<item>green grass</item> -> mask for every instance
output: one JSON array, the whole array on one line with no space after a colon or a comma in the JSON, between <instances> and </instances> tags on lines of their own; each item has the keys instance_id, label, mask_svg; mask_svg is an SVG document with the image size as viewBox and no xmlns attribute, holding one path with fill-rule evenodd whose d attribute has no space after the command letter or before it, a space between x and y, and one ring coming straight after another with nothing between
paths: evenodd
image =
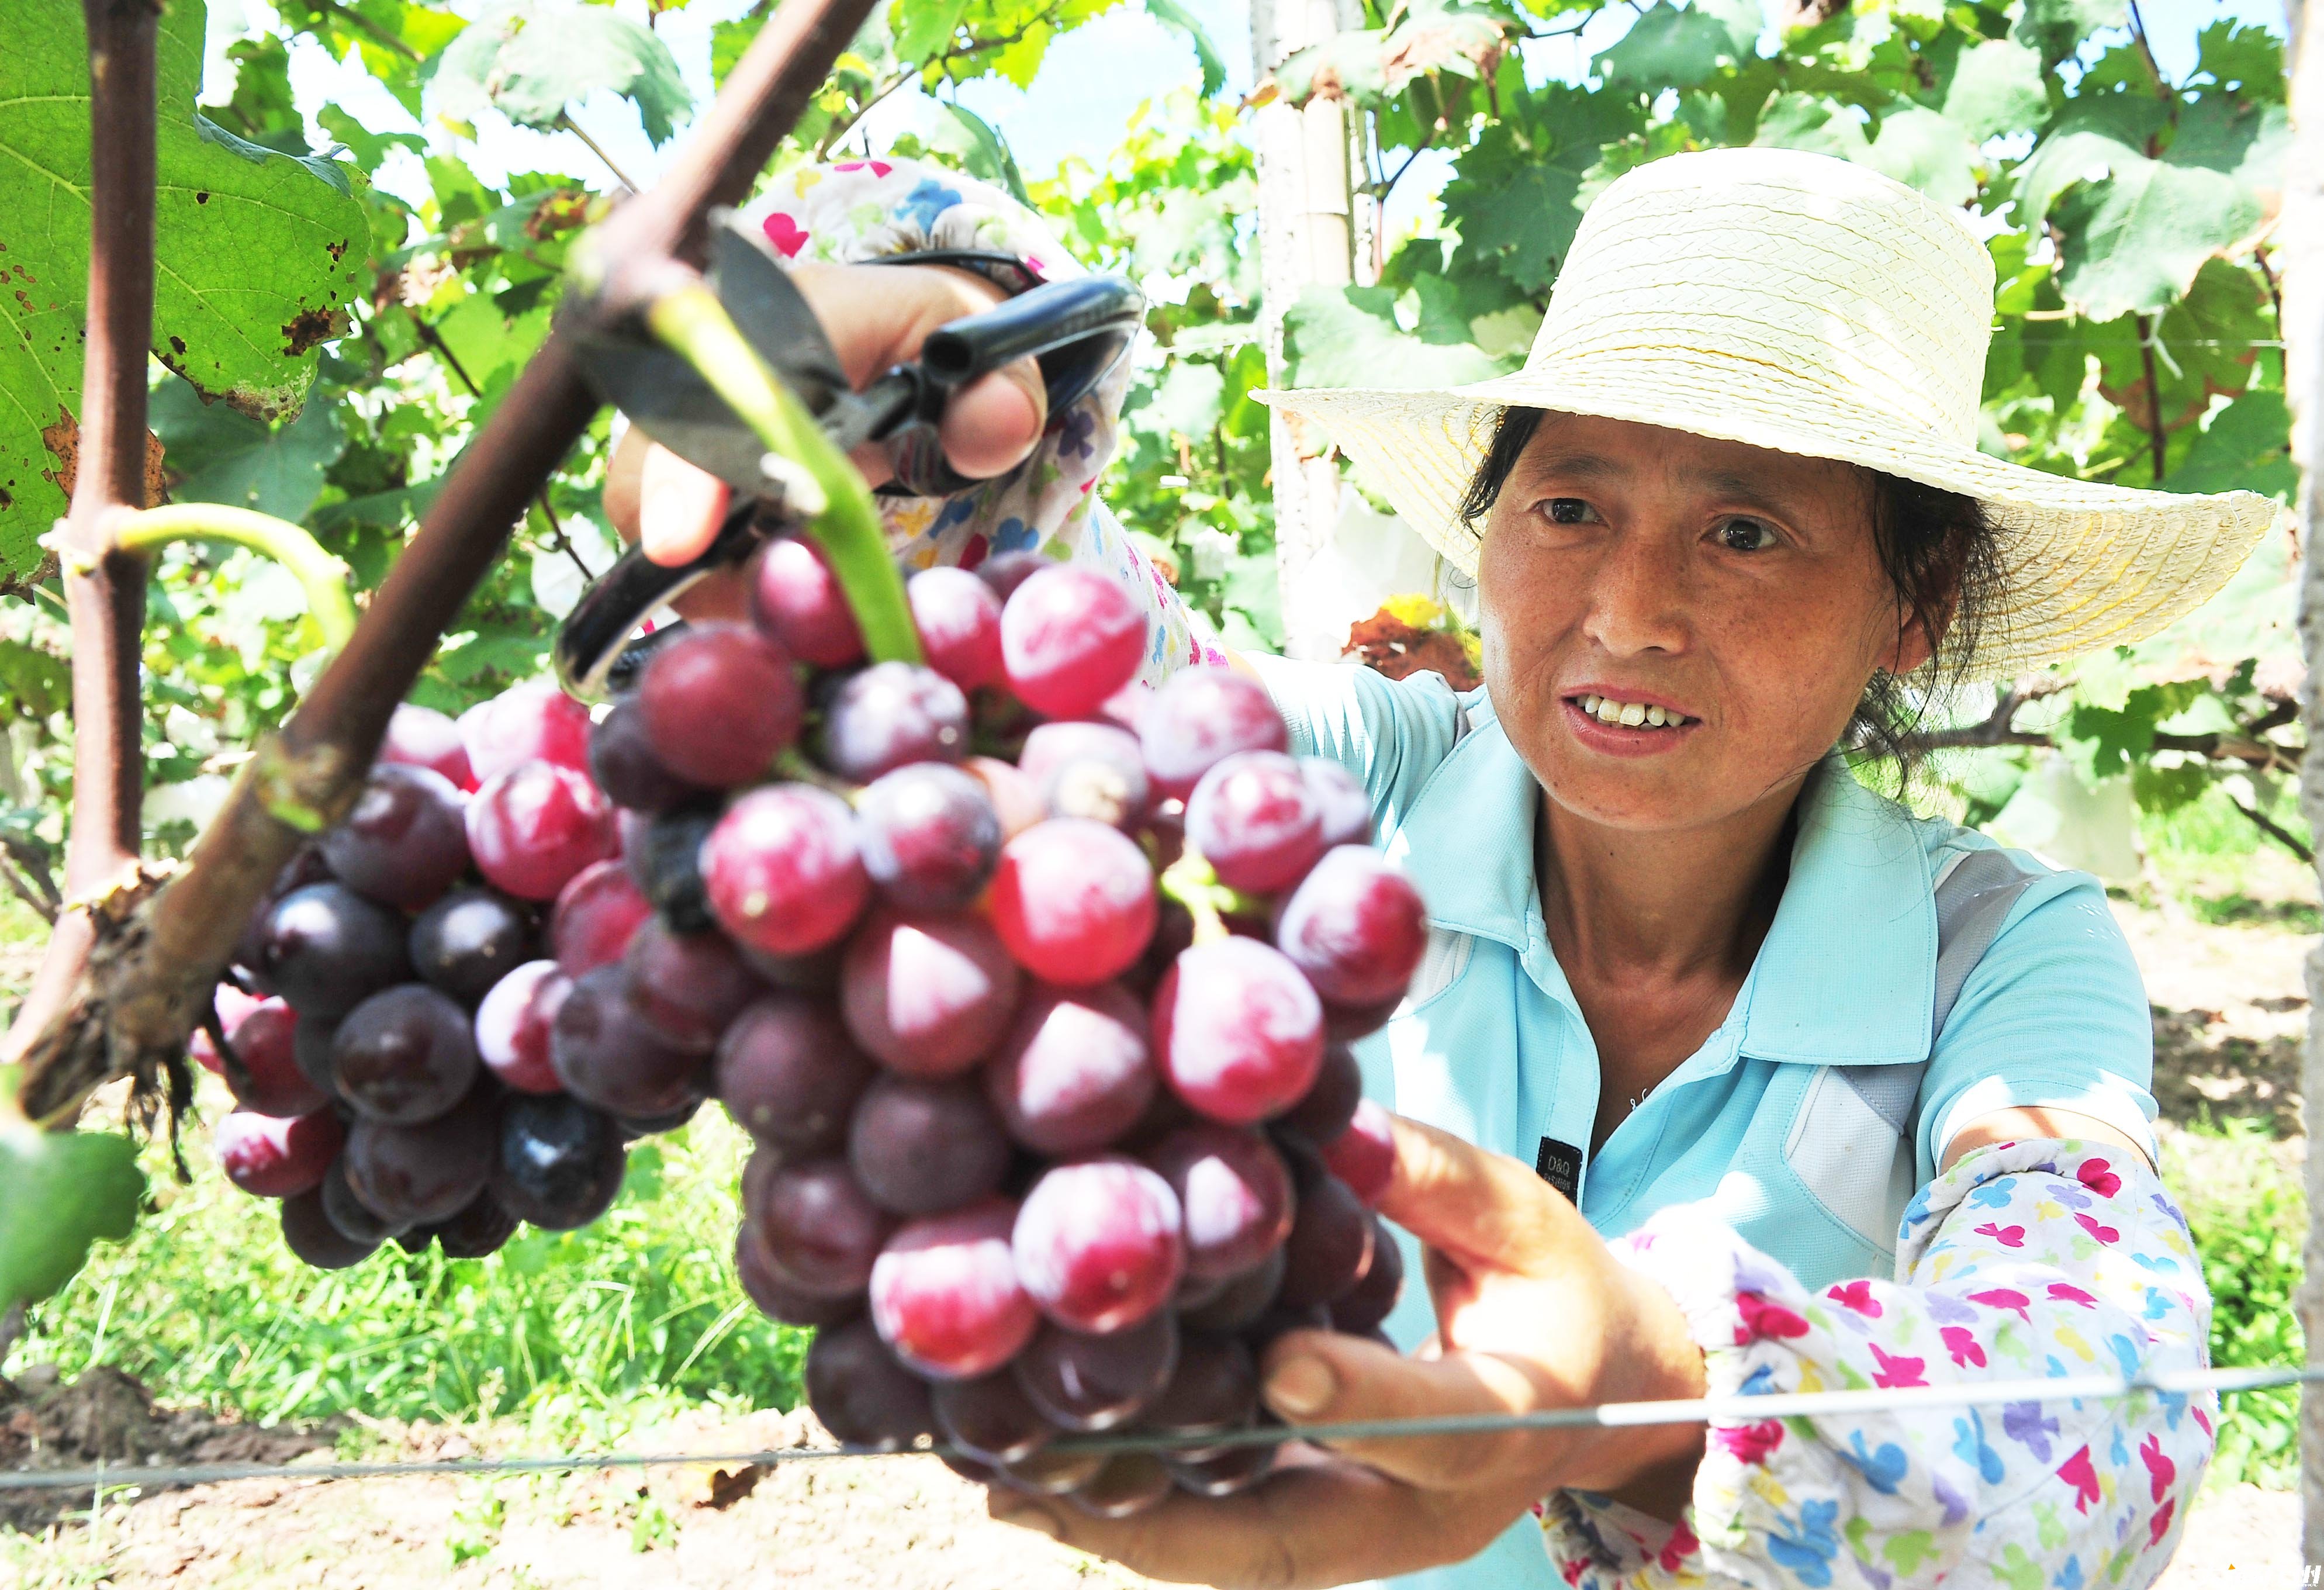
<instances>
[{"instance_id":1,"label":"green grass","mask_svg":"<svg viewBox=\"0 0 2324 1590\"><path fill-rule=\"evenodd\" d=\"M2196 800L2165 813L2141 812L2139 835L2160 878L2198 920L2215 924L2264 924L2305 933L2324 932L2324 914L2319 913L2313 875L2295 855L2255 827L2224 790L2215 784ZM2266 814L2305 842L2307 827L2288 789Z\"/></svg>"},{"instance_id":2,"label":"green grass","mask_svg":"<svg viewBox=\"0 0 2324 1590\"><path fill-rule=\"evenodd\" d=\"M198 1129L189 1135L194 1182L176 1186L158 1149L146 1156L157 1204L124 1245L100 1244L88 1268L34 1316L5 1370L51 1361L69 1378L100 1362L139 1378L165 1403L228 1411L258 1422L315 1419L338 1413L395 1420L521 1419L540 1441L592 1443L691 1404L740 1410L794 1405L807 1334L771 1325L752 1309L732 1277L731 1245L737 1221L734 1188L746 1141L714 1105L683 1131L637 1146L620 1202L595 1225L571 1234L525 1231L497 1254L478 1262L407 1254L392 1243L348 1271L308 1271L283 1249L273 1204L240 1195L209 1165ZM226 1100L208 1078L202 1100L213 1116Z\"/></svg>"},{"instance_id":3,"label":"green grass","mask_svg":"<svg viewBox=\"0 0 2324 1590\"><path fill-rule=\"evenodd\" d=\"M2305 1201L2298 1173L2261 1123L2236 1120L2173 1133L2165 1151L2164 1173L2190 1223L2212 1298L2211 1356L2218 1367L2298 1366L2303 1360L2303 1341L2294 1305L2301 1272L2301 1246L2307 1225ZM2238 1394L2226 1400L2210 1484L2254 1483L2282 1490L2298 1483L2297 1387Z\"/></svg>"}]
</instances>

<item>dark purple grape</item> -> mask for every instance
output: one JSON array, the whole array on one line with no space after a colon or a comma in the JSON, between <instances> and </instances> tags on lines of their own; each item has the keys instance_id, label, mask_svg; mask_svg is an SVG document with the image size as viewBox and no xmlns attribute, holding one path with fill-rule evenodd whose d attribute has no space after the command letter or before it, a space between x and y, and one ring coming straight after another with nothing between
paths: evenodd
<instances>
[{"instance_id":1,"label":"dark purple grape","mask_svg":"<svg viewBox=\"0 0 2324 1590\"><path fill-rule=\"evenodd\" d=\"M356 1197L383 1220L407 1227L447 1219L460 1210L484 1188L496 1155L496 1100L489 1090L479 1088L447 1115L415 1125L397 1125L358 1118L348 1132L344 1156L346 1178Z\"/></svg>"},{"instance_id":2,"label":"dark purple grape","mask_svg":"<svg viewBox=\"0 0 2324 1590\"><path fill-rule=\"evenodd\" d=\"M1239 1333L1255 1354L1263 1356L1267 1349L1280 1336L1295 1330L1328 1330L1332 1328L1329 1308L1321 1304L1296 1307L1278 1302L1263 1311L1258 1318Z\"/></svg>"},{"instance_id":3,"label":"dark purple grape","mask_svg":"<svg viewBox=\"0 0 2324 1590\"><path fill-rule=\"evenodd\" d=\"M625 970L619 965L600 967L576 980L557 1012L551 1034L551 1065L567 1089L583 1101L612 1115L651 1117L683 1107L698 1095L704 1064L701 1056L670 1047L630 1003Z\"/></svg>"},{"instance_id":4,"label":"dark purple grape","mask_svg":"<svg viewBox=\"0 0 2324 1590\"><path fill-rule=\"evenodd\" d=\"M370 1255L380 1244L349 1238L331 1224L324 1210L319 1188L282 1200L281 1220L284 1243L293 1255L312 1269L330 1271L351 1267Z\"/></svg>"},{"instance_id":5,"label":"dark purple grape","mask_svg":"<svg viewBox=\"0 0 2324 1590\"><path fill-rule=\"evenodd\" d=\"M1149 1511L1167 1500L1173 1487L1171 1470L1157 1457L1148 1453L1117 1453L1108 1457L1102 1469L1068 1496L1076 1508L1102 1520L1121 1520Z\"/></svg>"},{"instance_id":6,"label":"dark purple grape","mask_svg":"<svg viewBox=\"0 0 2324 1590\"><path fill-rule=\"evenodd\" d=\"M697 1092L691 1094L678 1105L670 1110L649 1116L624 1115L613 1118L624 1145L647 1137L676 1132L688 1123L707 1101L707 1095Z\"/></svg>"},{"instance_id":7,"label":"dark purple grape","mask_svg":"<svg viewBox=\"0 0 2324 1590\"><path fill-rule=\"evenodd\" d=\"M1012 1488L1033 1494L1056 1497L1066 1495L1092 1481L1109 1461L1106 1454L1080 1450L1047 1447L1016 1463L1000 1465L1006 1483Z\"/></svg>"},{"instance_id":8,"label":"dark purple grape","mask_svg":"<svg viewBox=\"0 0 2324 1590\"><path fill-rule=\"evenodd\" d=\"M458 1105L475 1082L479 1068L469 1014L441 991L410 983L372 995L339 1022L333 1042L332 1063L340 1093L361 1116L383 1123L408 1126L437 1118Z\"/></svg>"},{"instance_id":9,"label":"dark purple grape","mask_svg":"<svg viewBox=\"0 0 2324 1590\"><path fill-rule=\"evenodd\" d=\"M839 989L844 950L844 944L834 944L820 950L795 956L774 954L741 942L736 945L746 964L765 982L778 989L803 994L834 996Z\"/></svg>"},{"instance_id":10,"label":"dark purple grape","mask_svg":"<svg viewBox=\"0 0 2324 1590\"><path fill-rule=\"evenodd\" d=\"M1036 988L1021 1004L1011 1029L984 1069L987 1093L1014 1140L1035 1151L1057 1156L1096 1151L1115 1142L1141 1119L1158 1089L1158 1078L1148 1048L1144 1014L1137 1002L1115 984L1084 989Z\"/></svg>"},{"instance_id":11,"label":"dark purple grape","mask_svg":"<svg viewBox=\"0 0 2324 1590\"><path fill-rule=\"evenodd\" d=\"M626 1159L613 1121L567 1095L512 1095L503 1105L497 1159L491 1185L493 1196L512 1216L546 1230L571 1230L588 1225L610 1207L621 1188Z\"/></svg>"},{"instance_id":12,"label":"dark purple grape","mask_svg":"<svg viewBox=\"0 0 2324 1590\"><path fill-rule=\"evenodd\" d=\"M423 1234L432 1238L448 1259L479 1259L499 1250L515 1232L521 1221L500 1204L488 1187L453 1216L427 1227Z\"/></svg>"},{"instance_id":13,"label":"dark purple grape","mask_svg":"<svg viewBox=\"0 0 2324 1590\"><path fill-rule=\"evenodd\" d=\"M1054 1437L1057 1430L1032 1404L1010 1372L1004 1370L974 1379L936 1382L932 1389L931 1400L936 1425L942 1438L991 1465L1021 1463Z\"/></svg>"},{"instance_id":14,"label":"dark purple grape","mask_svg":"<svg viewBox=\"0 0 2324 1590\"><path fill-rule=\"evenodd\" d=\"M332 1105L344 1106L347 1102L338 1094L332 1054L337 1023L318 1019L300 1021L293 1033L293 1059L301 1074Z\"/></svg>"},{"instance_id":15,"label":"dark purple grape","mask_svg":"<svg viewBox=\"0 0 2324 1590\"><path fill-rule=\"evenodd\" d=\"M1372 1216L1347 1185L1328 1172L1301 1177L1295 1220L1284 1247L1286 1267L1277 1294L1277 1304L1293 1308L1325 1306L1348 1294L1361 1280L1373 1259L1375 1229Z\"/></svg>"},{"instance_id":16,"label":"dark purple grape","mask_svg":"<svg viewBox=\"0 0 2324 1590\"><path fill-rule=\"evenodd\" d=\"M642 674L634 698L653 756L678 779L722 790L765 778L778 755L793 742L798 731L804 702L789 657L779 646L744 624L697 624L652 654Z\"/></svg>"},{"instance_id":17,"label":"dark purple grape","mask_svg":"<svg viewBox=\"0 0 2324 1590\"><path fill-rule=\"evenodd\" d=\"M982 918L970 915L910 915L883 907L874 912L849 943L843 969L842 1012L849 1031L864 1049L896 1071L932 1078L961 1074L990 1052L1009 1026L1020 979L1004 947Z\"/></svg>"},{"instance_id":18,"label":"dark purple grape","mask_svg":"<svg viewBox=\"0 0 2324 1590\"><path fill-rule=\"evenodd\" d=\"M356 1198L347 1179L343 1155L332 1161L319 1188L321 1206L329 1223L347 1242L374 1246L401 1234L406 1226L383 1219Z\"/></svg>"},{"instance_id":19,"label":"dark purple grape","mask_svg":"<svg viewBox=\"0 0 2324 1590\"><path fill-rule=\"evenodd\" d=\"M1250 1444L1226 1447L1199 1460L1185 1461L1167 1454L1164 1460L1176 1486L1193 1494L1212 1499L1231 1496L1254 1485L1272 1470L1280 1448L1269 1444Z\"/></svg>"},{"instance_id":20,"label":"dark purple grape","mask_svg":"<svg viewBox=\"0 0 2324 1590\"><path fill-rule=\"evenodd\" d=\"M1002 839L1001 823L981 783L968 773L942 763L918 763L899 768L878 778L865 789L857 804L858 839L865 869L885 900L909 910L948 911L969 907L982 892L997 863Z\"/></svg>"},{"instance_id":21,"label":"dark purple grape","mask_svg":"<svg viewBox=\"0 0 2324 1590\"><path fill-rule=\"evenodd\" d=\"M300 1014L327 1022L337 1019L373 994L406 980L410 973L403 917L338 883L320 883L296 888L277 902L269 915L257 971Z\"/></svg>"},{"instance_id":22,"label":"dark purple grape","mask_svg":"<svg viewBox=\"0 0 2324 1590\"><path fill-rule=\"evenodd\" d=\"M1010 1366L1020 1387L1041 1415L1063 1429L1084 1434L1110 1429L1136 1417L1167 1385L1178 1358L1178 1330L1176 1318L1166 1310L1134 1327L1102 1336L1089 1336L1046 1323Z\"/></svg>"},{"instance_id":23,"label":"dark purple grape","mask_svg":"<svg viewBox=\"0 0 2324 1590\"><path fill-rule=\"evenodd\" d=\"M1137 736L1111 724L1069 721L1041 724L1027 737L1018 765L1037 787L1050 815L1094 820L1134 833L1145 820L1153 796Z\"/></svg>"},{"instance_id":24,"label":"dark purple grape","mask_svg":"<svg viewBox=\"0 0 2324 1590\"><path fill-rule=\"evenodd\" d=\"M1343 1042L1327 1043L1316 1079L1296 1105L1268 1123L1272 1130L1297 1138L1317 1148L1344 1132L1362 1097L1362 1077L1353 1051Z\"/></svg>"},{"instance_id":25,"label":"dark purple grape","mask_svg":"<svg viewBox=\"0 0 2324 1590\"><path fill-rule=\"evenodd\" d=\"M671 1049L709 1054L730 1022L766 989L725 937L715 932L678 934L658 919L651 919L636 933L625 958L626 986L631 1004L641 1020Z\"/></svg>"},{"instance_id":26,"label":"dark purple grape","mask_svg":"<svg viewBox=\"0 0 2324 1590\"><path fill-rule=\"evenodd\" d=\"M876 664L848 677L835 690L826 707L819 737L819 759L835 772L855 782L867 782L909 763L929 761L956 763L967 754L971 741L968 702L959 688L933 669L893 661Z\"/></svg>"},{"instance_id":27,"label":"dark purple grape","mask_svg":"<svg viewBox=\"0 0 2324 1590\"><path fill-rule=\"evenodd\" d=\"M756 1228L779 1280L806 1292L829 1296L862 1291L896 1222L872 1201L854 1180L845 1162L835 1158L778 1167L758 1182L745 1212Z\"/></svg>"},{"instance_id":28,"label":"dark purple grape","mask_svg":"<svg viewBox=\"0 0 2324 1590\"><path fill-rule=\"evenodd\" d=\"M514 967L534 957L531 916L509 899L490 890L476 888L454 891L431 905L412 924L407 947L412 966L422 978L455 999L473 1006Z\"/></svg>"},{"instance_id":29,"label":"dark purple grape","mask_svg":"<svg viewBox=\"0 0 2324 1590\"><path fill-rule=\"evenodd\" d=\"M1189 1275L1222 1280L1248 1271L1282 1245L1294 1225L1294 1203L1291 1179L1277 1152L1255 1131L1200 1122L1169 1132L1145 1153L1144 1158L1168 1183L1181 1204Z\"/></svg>"},{"instance_id":30,"label":"dark purple grape","mask_svg":"<svg viewBox=\"0 0 2324 1590\"><path fill-rule=\"evenodd\" d=\"M1247 1345L1231 1335L1190 1332L1182 1335L1176 1366L1167 1386L1148 1402L1136 1424L1139 1430L1171 1436L1194 1436L1242 1429L1256 1424L1260 1411L1258 1367ZM1233 1447L1185 1447L1163 1449L1162 1455L1172 1463L1193 1463Z\"/></svg>"},{"instance_id":31,"label":"dark purple grape","mask_svg":"<svg viewBox=\"0 0 2324 1590\"><path fill-rule=\"evenodd\" d=\"M1391 1313L1398 1299L1405 1271L1401 1252L1391 1232L1376 1215L1371 1261L1355 1287L1331 1303L1333 1328L1360 1336L1378 1328Z\"/></svg>"},{"instance_id":32,"label":"dark purple grape","mask_svg":"<svg viewBox=\"0 0 2324 1590\"><path fill-rule=\"evenodd\" d=\"M1278 1245L1259 1266L1228 1280L1222 1289L1198 1306L1180 1310L1180 1322L1186 1330L1216 1333L1240 1332L1252 1327L1266 1314L1274 1299L1285 1270L1285 1252Z\"/></svg>"},{"instance_id":33,"label":"dark purple grape","mask_svg":"<svg viewBox=\"0 0 2324 1590\"><path fill-rule=\"evenodd\" d=\"M653 813L666 812L702 798L703 787L678 777L657 757L634 697L623 697L592 729L588 749L589 770L601 789L616 805L629 810Z\"/></svg>"},{"instance_id":34,"label":"dark purple grape","mask_svg":"<svg viewBox=\"0 0 2324 1590\"><path fill-rule=\"evenodd\" d=\"M874 1063L859 1050L840 1022L825 1006L784 992L762 997L741 1013L720 1040L715 1068L716 1093L736 1122L758 1139L800 1156L834 1151L844 1143L851 1114L875 1074Z\"/></svg>"},{"instance_id":35,"label":"dark purple grape","mask_svg":"<svg viewBox=\"0 0 2324 1590\"><path fill-rule=\"evenodd\" d=\"M1012 1151L1000 1120L975 1084L968 1080L932 1081L887 1075L874 1080L855 1106L849 1132L849 1162L861 1187L880 1206L903 1216L930 1215L972 1204L997 1190L1010 1165Z\"/></svg>"},{"instance_id":36,"label":"dark purple grape","mask_svg":"<svg viewBox=\"0 0 2324 1590\"><path fill-rule=\"evenodd\" d=\"M634 846L625 850L624 863L641 894L673 929L683 933L709 930L717 925L709 902L700 862L700 850L719 819L716 813L683 809L654 817Z\"/></svg>"},{"instance_id":37,"label":"dark purple grape","mask_svg":"<svg viewBox=\"0 0 2324 1590\"><path fill-rule=\"evenodd\" d=\"M396 763L374 765L346 818L322 837L319 846L335 876L367 898L407 910L420 910L436 900L466 872L470 860L465 819L466 796L442 774L427 768Z\"/></svg>"},{"instance_id":38,"label":"dark purple grape","mask_svg":"<svg viewBox=\"0 0 2324 1590\"><path fill-rule=\"evenodd\" d=\"M823 1327L842 1324L861 1315L865 1300L860 1292L827 1298L799 1290L779 1277L754 1228L746 1223L737 1231L735 1262L738 1282L760 1311L771 1319L793 1326Z\"/></svg>"},{"instance_id":39,"label":"dark purple grape","mask_svg":"<svg viewBox=\"0 0 2324 1590\"><path fill-rule=\"evenodd\" d=\"M808 1404L825 1428L844 1445L893 1451L935 1430L927 1385L891 1354L868 1320L859 1320L818 1332L807 1357L802 1375Z\"/></svg>"}]
</instances>

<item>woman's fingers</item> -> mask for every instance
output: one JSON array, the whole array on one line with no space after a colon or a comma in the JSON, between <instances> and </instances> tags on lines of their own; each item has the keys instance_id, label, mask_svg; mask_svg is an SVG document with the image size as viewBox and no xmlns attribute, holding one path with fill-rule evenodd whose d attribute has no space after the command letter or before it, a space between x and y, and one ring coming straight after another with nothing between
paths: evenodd
<instances>
[{"instance_id":1,"label":"woman's fingers","mask_svg":"<svg viewBox=\"0 0 2324 1590\"><path fill-rule=\"evenodd\" d=\"M1397 1158L1391 1182L1379 1199L1379 1211L1466 1268L1476 1266L1521 1272L1540 1272L1573 1253L1577 1243L1596 1241L1572 1205L1525 1165L1513 1158L1484 1150L1429 1126L1401 1117L1391 1118Z\"/></svg>"},{"instance_id":2,"label":"woman's fingers","mask_svg":"<svg viewBox=\"0 0 2324 1590\"><path fill-rule=\"evenodd\" d=\"M640 542L650 560L668 567L687 563L708 548L726 513L731 495L726 484L656 443L646 449L641 471L638 516Z\"/></svg>"},{"instance_id":3,"label":"woman's fingers","mask_svg":"<svg viewBox=\"0 0 2324 1590\"><path fill-rule=\"evenodd\" d=\"M1324 1462L1287 1467L1240 1495L1215 1501L1177 1494L1145 1513L1116 1521L1093 1518L1065 1499L1035 1498L996 1488L987 1498L991 1516L1036 1530L1070 1547L1115 1560L1148 1577L1237 1590L1299 1590L1406 1572L1472 1555L1511 1521L1525 1501L1426 1493L1346 1463Z\"/></svg>"},{"instance_id":4,"label":"woman's fingers","mask_svg":"<svg viewBox=\"0 0 2324 1590\"><path fill-rule=\"evenodd\" d=\"M1297 1331L1277 1339L1266 1356L1262 1393L1269 1410L1295 1427L1389 1419L1394 1420L1530 1412L1545 1405L1543 1388L1517 1361L1491 1354L1454 1353L1430 1359L1408 1358L1368 1339L1326 1332ZM1545 1446L1538 1432L1508 1431L1493 1434L1388 1437L1331 1442L1331 1449L1412 1486L1430 1491L1461 1491L1475 1487L1482 1475L1521 1476L1530 1456Z\"/></svg>"},{"instance_id":5,"label":"woman's fingers","mask_svg":"<svg viewBox=\"0 0 2324 1590\"><path fill-rule=\"evenodd\" d=\"M1001 476L1023 461L1038 443L1047 422L1047 391L1035 361L1025 357L971 383L952 395L938 424L939 437L952 467L973 480Z\"/></svg>"}]
</instances>

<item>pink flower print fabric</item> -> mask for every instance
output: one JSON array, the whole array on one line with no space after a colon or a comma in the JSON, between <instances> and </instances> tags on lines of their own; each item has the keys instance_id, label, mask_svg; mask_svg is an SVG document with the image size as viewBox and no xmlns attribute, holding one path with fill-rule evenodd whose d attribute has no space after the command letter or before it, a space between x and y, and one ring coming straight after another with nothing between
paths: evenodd
<instances>
[{"instance_id":1,"label":"pink flower print fabric","mask_svg":"<svg viewBox=\"0 0 2324 1590\"><path fill-rule=\"evenodd\" d=\"M1541 1509L1545 1544L1563 1580L1579 1590L1651 1590L1715 1584L1900 1590L1939 1584L2034 1590L2138 1590L2160 1574L2213 1449L2217 1399L2142 1393L2116 1400L2033 1400L1973 1407L1903 1406L1874 1414L1729 1422L1711 1428L1688 1517L1675 1527L1589 1493L1558 1492ZM1924 1188L1906 1211L1894 1280L1852 1280L1813 1292L1699 1205L1667 1207L1612 1247L1677 1298L1705 1354L1711 1396L1929 1386L2200 1368L2206 1363L2210 1303L2183 1219L2142 1159L2110 1146L2032 1141L1977 1150Z\"/></svg>"},{"instance_id":2,"label":"pink flower print fabric","mask_svg":"<svg viewBox=\"0 0 2324 1590\"><path fill-rule=\"evenodd\" d=\"M1198 642L1176 593L1100 503L1093 487L1118 445L1120 411L1131 374L1125 359L1093 391L1056 415L1032 456L1013 473L946 499L880 498L890 548L911 569L949 564L973 569L991 556L1028 550L1099 568L1120 583L1147 613L1149 646L1141 680L1154 685L1181 666L1225 660ZM742 213L784 259L848 263L928 249L975 249L1015 254L1047 281L1084 273L1038 215L996 189L944 169L904 160L872 159L803 167L780 176ZM1020 282L995 278L1010 291Z\"/></svg>"}]
</instances>

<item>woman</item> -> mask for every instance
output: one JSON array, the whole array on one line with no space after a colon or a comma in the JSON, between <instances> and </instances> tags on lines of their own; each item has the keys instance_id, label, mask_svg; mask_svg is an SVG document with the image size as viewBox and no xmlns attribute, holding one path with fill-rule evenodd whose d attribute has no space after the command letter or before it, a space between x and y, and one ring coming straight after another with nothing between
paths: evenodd
<instances>
[{"instance_id":1,"label":"woman","mask_svg":"<svg viewBox=\"0 0 2324 1590\"><path fill-rule=\"evenodd\" d=\"M1731 150L1662 160L1614 182L1584 218L1525 371L1452 393L1298 391L1273 399L1315 420L1414 525L1478 578L1486 687L1457 698L1440 681L1256 660L1302 751L1339 758L1367 782L1384 838L1429 901L1433 946L1406 1005L1366 1047L1368 1088L1399 1110L1397 1174L1382 1208L1424 1243L1430 1302L1410 1296L1389 1330L1416 1357L1351 1337L1295 1332L1269 1350L1265 1397L1289 1424L1543 1409L1609 1401L2188 1369L2203 1362L2209 1305L2181 1219L2153 1172L2149 1018L2135 967L2096 885L1868 794L1831 752L1894 733L1904 689L2028 669L2151 633L2223 584L2273 515L2264 498L2175 498L2038 476L1980 456L1973 444L1993 271L1959 217L1859 166L1794 153ZM1324 1585L1441 1567L1447 1585L2136 1585L2159 1572L2211 1449L2212 1400L2144 1397L1890 1409L1847 1417L1343 1443L1228 1502L1176 1500L1139 1519L1102 1523L1052 1502L996 1493L995 1513L1158 1576L1225 1585ZM1033 412L1015 403L975 443L1029 445ZM909 346L904 314L862 341Z\"/></svg>"}]
</instances>

